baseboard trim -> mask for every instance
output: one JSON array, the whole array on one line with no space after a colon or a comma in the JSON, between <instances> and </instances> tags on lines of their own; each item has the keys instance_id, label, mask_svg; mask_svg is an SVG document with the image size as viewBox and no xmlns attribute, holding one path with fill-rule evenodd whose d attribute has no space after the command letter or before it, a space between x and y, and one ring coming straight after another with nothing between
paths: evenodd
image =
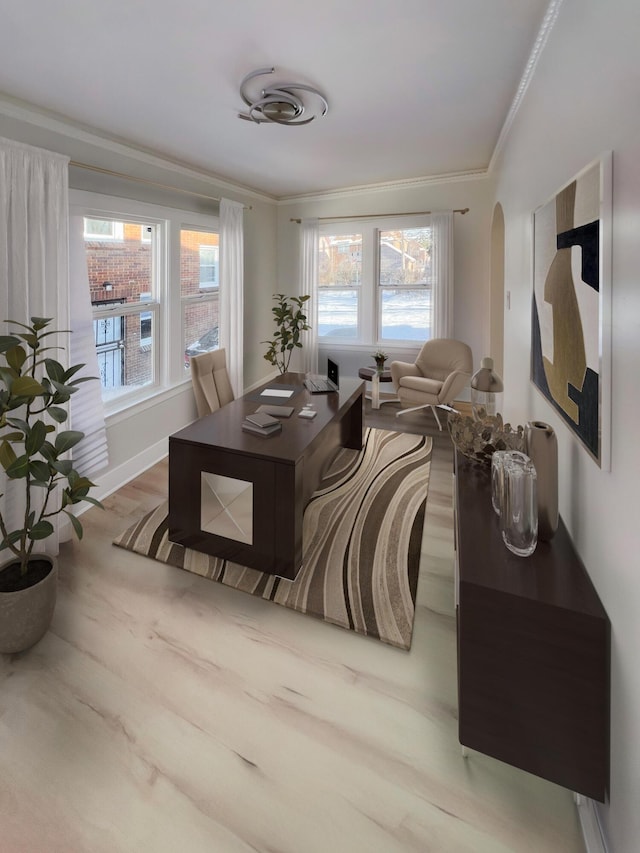
<instances>
[{"instance_id":1,"label":"baseboard trim","mask_svg":"<svg viewBox=\"0 0 640 853\"><path fill-rule=\"evenodd\" d=\"M165 437L126 462L109 471L103 476L97 477L96 489L91 491L91 496L101 501L168 455L168 437ZM82 505L82 512L89 508L91 504Z\"/></svg>"},{"instance_id":2,"label":"baseboard trim","mask_svg":"<svg viewBox=\"0 0 640 853\"><path fill-rule=\"evenodd\" d=\"M576 805L583 836L585 843L586 853L608 853L608 849L603 835L595 804L593 800L580 795L575 795Z\"/></svg>"}]
</instances>

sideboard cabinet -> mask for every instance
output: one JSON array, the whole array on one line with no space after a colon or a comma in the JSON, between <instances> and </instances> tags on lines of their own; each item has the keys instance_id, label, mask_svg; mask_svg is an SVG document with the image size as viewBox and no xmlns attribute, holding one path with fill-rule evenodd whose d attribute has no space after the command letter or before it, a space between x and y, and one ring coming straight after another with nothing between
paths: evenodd
<instances>
[{"instance_id":1,"label":"sideboard cabinet","mask_svg":"<svg viewBox=\"0 0 640 853\"><path fill-rule=\"evenodd\" d=\"M524 558L511 554L502 541L498 518L491 506L490 469L463 456L456 450L454 478L458 663L459 737L461 744L600 801L606 800L609 778L610 622L562 521L552 542L539 542L532 556Z\"/></svg>"}]
</instances>

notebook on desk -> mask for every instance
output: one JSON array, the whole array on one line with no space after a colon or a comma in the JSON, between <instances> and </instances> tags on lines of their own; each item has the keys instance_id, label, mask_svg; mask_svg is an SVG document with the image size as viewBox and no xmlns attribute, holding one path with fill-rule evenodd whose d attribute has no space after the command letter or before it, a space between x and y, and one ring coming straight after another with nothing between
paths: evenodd
<instances>
[{"instance_id":1,"label":"notebook on desk","mask_svg":"<svg viewBox=\"0 0 640 853\"><path fill-rule=\"evenodd\" d=\"M339 366L329 358L327 360L327 377L313 376L304 380L304 384L307 390L311 393L329 393L339 391Z\"/></svg>"}]
</instances>

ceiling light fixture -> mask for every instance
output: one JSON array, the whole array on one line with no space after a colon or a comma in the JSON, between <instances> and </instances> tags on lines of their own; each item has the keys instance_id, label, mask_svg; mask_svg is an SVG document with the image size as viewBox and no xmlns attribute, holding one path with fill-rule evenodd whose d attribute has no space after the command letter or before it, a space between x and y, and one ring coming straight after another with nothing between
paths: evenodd
<instances>
[{"instance_id":1,"label":"ceiling light fixture","mask_svg":"<svg viewBox=\"0 0 640 853\"><path fill-rule=\"evenodd\" d=\"M317 112L307 118L302 118L306 108L301 98L296 92L300 91L309 93L318 100L319 115L325 116L328 110L328 103L322 94L311 86L293 83L281 83L262 89L258 98L251 98L246 91L246 84L255 77L274 73L275 69L271 67L257 70L248 74L243 80L240 86L240 95L249 109L247 113L238 113L239 118L259 124L264 123L299 126L308 124L318 116Z\"/></svg>"}]
</instances>

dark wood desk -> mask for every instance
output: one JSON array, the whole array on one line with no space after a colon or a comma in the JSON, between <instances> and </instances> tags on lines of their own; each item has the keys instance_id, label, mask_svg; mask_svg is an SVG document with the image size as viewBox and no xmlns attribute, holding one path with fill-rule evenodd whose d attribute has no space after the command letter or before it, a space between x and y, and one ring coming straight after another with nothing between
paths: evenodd
<instances>
[{"instance_id":1,"label":"dark wood desk","mask_svg":"<svg viewBox=\"0 0 640 853\"><path fill-rule=\"evenodd\" d=\"M609 783L610 621L562 522L551 542L539 542L532 556L524 558L512 554L502 542L498 517L492 510L489 467L470 461L456 450L455 471L456 594L458 637L459 740L462 744L597 800L604 801Z\"/></svg>"},{"instance_id":2,"label":"dark wood desk","mask_svg":"<svg viewBox=\"0 0 640 853\"><path fill-rule=\"evenodd\" d=\"M281 383L299 386L300 390L288 400L258 399L259 388L169 437L169 539L182 545L272 574L294 579L302 562L302 522L304 509L340 446L358 449L362 447L364 384L361 380L342 379L338 393L312 395L303 387L303 374L285 374L262 387L269 388ZM282 419L282 433L266 438L241 431L241 423L246 415L256 410L260 404L276 402L296 408L290 418ZM203 505L209 506L223 492L237 494L238 518L243 518L236 535L221 535L203 520ZM312 402L318 414L312 421L299 418L297 414L306 402ZM212 478L216 483L213 499L209 489ZM225 520L232 511L223 510L221 516Z\"/></svg>"}]
</instances>

